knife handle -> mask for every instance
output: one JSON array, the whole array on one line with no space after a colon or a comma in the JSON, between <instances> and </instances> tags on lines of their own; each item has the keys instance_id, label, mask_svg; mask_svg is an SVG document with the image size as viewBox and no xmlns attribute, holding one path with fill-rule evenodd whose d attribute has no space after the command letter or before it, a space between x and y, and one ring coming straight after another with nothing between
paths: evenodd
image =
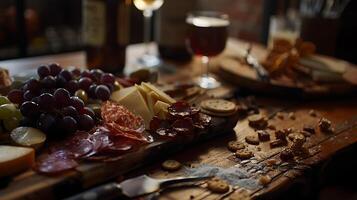
<instances>
[{"instance_id":1,"label":"knife handle","mask_svg":"<svg viewBox=\"0 0 357 200\"><path fill-rule=\"evenodd\" d=\"M102 185L101 185L86 191L65 199L66 200L104 200L123 199L128 199L122 192L122 191L116 182L112 182Z\"/></svg>"}]
</instances>

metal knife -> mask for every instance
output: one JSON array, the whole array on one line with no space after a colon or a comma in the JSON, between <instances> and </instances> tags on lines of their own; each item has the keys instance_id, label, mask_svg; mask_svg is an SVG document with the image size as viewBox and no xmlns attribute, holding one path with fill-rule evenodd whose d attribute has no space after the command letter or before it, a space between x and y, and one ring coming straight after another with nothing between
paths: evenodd
<instances>
[{"instance_id":1,"label":"metal knife","mask_svg":"<svg viewBox=\"0 0 357 200\"><path fill-rule=\"evenodd\" d=\"M178 177L167 179L155 179L144 175L130 179L126 180L118 184L114 182L108 183L94 188L84 192L68 198L65 200L104 200L132 198L138 197L146 194L150 194L170 186L181 183L187 182L191 182L205 180L210 178L213 176L196 176L182 177Z\"/></svg>"},{"instance_id":2,"label":"metal knife","mask_svg":"<svg viewBox=\"0 0 357 200\"><path fill-rule=\"evenodd\" d=\"M254 68L257 73L258 76L261 81L265 82L269 82L270 80L269 74L267 70L263 67L255 57L251 55L252 44L251 46L251 43L246 51L245 60L247 64Z\"/></svg>"}]
</instances>

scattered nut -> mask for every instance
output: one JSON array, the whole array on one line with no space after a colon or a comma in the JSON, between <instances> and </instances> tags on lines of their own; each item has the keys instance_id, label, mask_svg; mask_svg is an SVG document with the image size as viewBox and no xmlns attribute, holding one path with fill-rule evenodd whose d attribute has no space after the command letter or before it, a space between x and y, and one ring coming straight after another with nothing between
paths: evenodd
<instances>
[{"instance_id":1,"label":"scattered nut","mask_svg":"<svg viewBox=\"0 0 357 200\"><path fill-rule=\"evenodd\" d=\"M294 120L296 119L295 113L294 112L290 112L288 115L289 119Z\"/></svg>"},{"instance_id":2,"label":"scattered nut","mask_svg":"<svg viewBox=\"0 0 357 200\"><path fill-rule=\"evenodd\" d=\"M303 130L304 131L306 131L312 134L315 134L315 130L314 126L310 125L304 125Z\"/></svg>"},{"instance_id":3,"label":"scattered nut","mask_svg":"<svg viewBox=\"0 0 357 200\"><path fill-rule=\"evenodd\" d=\"M267 131L261 130L259 130L255 132L259 135L258 136L259 140L262 141L269 141L270 139L270 135Z\"/></svg>"},{"instance_id":4,"label":"scattered nut","mask_svg":"<svg viewBox=\"0 0 357 200\"><path fill-rule=\"evenodd\" d=\"M272 179L271 178L269 175L262 175L264 176L260 176L259 180L258 180L261 185L266 186L270 183Z\"/></svg>"},{"instance_id":5,"label":"scattered nut","mask_svg":"<svg viewBox=\"0 0 357 200\"><path fill-rule=\"evenodd\" d=\"M275 148L285 146L287 145L287 141L285 140L278 139L276 140L275 140L271 142L270 141L270 146L271 148Z\"/></svg>"},{"instance_id":6,"label":"scattered nut","mask_svg":"<svg viewBox=\"0 0 357 200\"><path fill-rule=\"evenodd\" d=\"M277 117L280 119L284 119L284 114L281 112L277 112L276 114L276 118Z\"/></svg>"},{"instance_id":7,"label":"scattered nut","mask_svg":"<svg viewBox=\"0 0 357 200\"><path fill-rule=\"evenodd\" d=\"M237 150L235 154L236 157L243 160L248 159L254 156L253 152L250 151L245 149L239 149L241 150Z\"/></svg>"},{"instance_id":8,"label":"scattered nut","mask_svg":"<svg viewBox=\"0 0 357 200\"><path fill-rule=\"evenodd\" d=\"M271 130L276 130L276 127L272 124L270 124L266 127Z\"/></svg>"},{"instance_id":9,"label":"scattered nut","mask_svg":"<svg viewBox=\"0 0 357 200\"><path fill-rule=\"evenodd\" d=\"M244 149L245 147L245 146L242 142L236 141L231 141L229 142L228 143L227 147L230 151L234 152L240 149Z\"/></svg>"},{"instance_id":10,"label":"scattered nut","mask_svg":"<svg viewBox=\"0 0 357 200\"><path fill-rule=\"evenodd\" d=\"M282 130L277 130L276 129L275 134L276 139L285 140L286 140L286 135L287 137L286 131Z\"/></svg>"},{"instance_id":11,"label":"scattered nut","mask_svg":"<svg viewBox=\"0 0 357 200\"><path fill-rule=\"evenodd\" d=\"M311 135L311 133L307 131L303 131L305 130L299 132L304 135L306 137L310 137Z\"/></svg>"},{"instance_id":12,"label":"scattered nut","mask_svg":"<svg viewBox=\"0 0 357 200\"><path fill-rule=\"evenodd\" d=\"M329 120L325 118L321 118L319 122L319 127L322 132L327 132L331 131L329 130L331 126L331 121L329 121Z\"/></svg>"},{"instance_id":13,"label":"scattered nut","mask_svg":"<svg viewBox=\"0 0 357 200\"><path fill-rule=\"evenodd\" d=\"M284 149L280 154L280 157L282 161L290 161L294 159L293 151L289 148Z\"/></svg>"},{"instance_id":14,"label":"scattered nut","mask_svg":"<svg viewBox=\"0 0 357 200\"><path fill-rule=\"evenodd\" d=\"M167 160L162 163L162 167L164 170L171 171L176 171L180 169L182 165L181 164L181 163L175 160Z\"/></svg>"},{"instance_id":15,"label":"scattered nut","mask_svg":"<svg viewBox=\"0 0 357 200\"><path fill-rule=\"evenodd\" d=\"M266 163L269 167L270 166L278 164L278 160L274 159L270 159L266 161Z\"/></svg>"},{"instance_id":16,"label":"scattered nut","mask_svg":"<svg viewBox=\"0 0 357 200\"><path fill-rule=\"evenodd\" d=\"M245 140L248 144L255 145L259 145L259 139L255 136L247 136L246 135Z\"/></svg>"},{"instance_id":17,"label":"scattered nut","mask_svg":"<svg viewBox=\"0 0 357 200\"><path fill-rule=\"evenodd\" d=\"M266 128L266 127L268 124L266 117L263 116L259 114L254 114L256 115L252 115L248 117L248 121L250 126L257 129L262 129Z\"/></svg>"},{"instance_id":18,"label":"scattered nut","mask_svg":"<svg viewBox=\"0 0 357 200\"><path fill-rule=\"evenodd\" d=\"M311 109L309 112L309 115L313 117L316 117L317 115L315 111L316 110Z\"/></svg>"},{"instance_id":19,"label":"scattered nut","mask_svg":"<svg viewBox=\"0 0 357 200\"><path fill-rule=\"evenodd\" d=\"M224 193L228 191L229 190L229 186L227 182L226 181L215 178L207 182L207 188L211 191L217 193Z\"/></svg>"}]
</instances>

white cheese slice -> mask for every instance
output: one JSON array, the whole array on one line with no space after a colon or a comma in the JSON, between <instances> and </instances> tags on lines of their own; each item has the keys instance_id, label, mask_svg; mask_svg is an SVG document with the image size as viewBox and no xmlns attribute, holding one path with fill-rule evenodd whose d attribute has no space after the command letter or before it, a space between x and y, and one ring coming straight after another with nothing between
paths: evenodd
<instances>
[{"instance_id":1,"label":"white cheese slice","mask_svg":"<svg viewBox=\"0 0 357 200\"><path fill-rule=\"evenodd\" d=\"M149 83L142 82L142 84L141 85L147 89L151 91L153 91L158 95L160 100L166 103L171 104L175 103L177 101L159 89L157 88L153 85Z\"/></svg>"},{"instance_id":2,"label":"white cheese slice","mask_svg":"<svg viewBox=\"0 0 357 200\"><path fill-rule=\"evenodd\" d=\"M118 92L118 93L114 95L113 94L111 99L124 106L128 109L135 114L140 116L144 119L146 128L148 129L149 127L150 122L153 117L153 115L150 111L145 100L141 94L136 87L129 87L131 88L126 88L119 91Z\"/></svg>"},{"instance_id":3,"label":"white cheese slice","mask_svg":"<svg viewBox=\"0 0 357 200\"><path fill-rule=\"evenodd\" d=\"M8 176L13 175L26 170L32 167L34 163L35 157L35 153L34 149L25 147L10 146L4 145L0 145L0 177Z\"/></svg>"}]
</instances>

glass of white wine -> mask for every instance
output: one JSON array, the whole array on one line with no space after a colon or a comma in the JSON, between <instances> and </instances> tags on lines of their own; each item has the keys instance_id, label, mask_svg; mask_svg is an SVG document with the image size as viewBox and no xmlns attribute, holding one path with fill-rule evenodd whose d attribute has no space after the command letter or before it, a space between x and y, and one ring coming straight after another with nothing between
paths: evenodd
<instances>
[{"instance_id":1,"label":"glass of white wine","mask_svg":"<svg viewBox=\"0 0 357 200\"><path fill-rule=\"evenodd\" d=\"M145 67L153 67L158 66L162 62L161 61L158 57L158 56L150 54L149 45L151 34L151 21L153 13L153 12L161 7L164 1L165 0L134 0L133 2L136 8L142 11L143 11L144 21L144 32L145 52L143 56L138 59L138 62Z\"/></svg>"}]
</instances>

